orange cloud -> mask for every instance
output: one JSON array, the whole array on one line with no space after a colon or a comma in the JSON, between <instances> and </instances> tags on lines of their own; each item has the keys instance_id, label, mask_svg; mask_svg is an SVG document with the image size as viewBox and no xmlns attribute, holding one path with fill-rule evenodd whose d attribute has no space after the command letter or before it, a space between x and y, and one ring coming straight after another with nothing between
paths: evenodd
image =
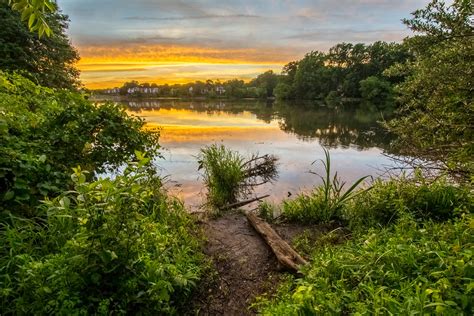
<instances>
[{"instance_id":1,"label":"orange cloud","mask_svg":"<svg viewBox=\"0 0 474 316\"><path fill-rule=\"evenodd\" d=\"M81 71L81 78L85 86L92 89L119 86L129 80L162 84L186 83L198 80L214 79L227 80L236 78L244 80L248 80L269 69L279 72L283 65L295 57L291 54L274 49L253 48L225 49L211 48L192 46L180 46L164 44L132 45L126 44L122 47L112 45L79 47L81 58L77 66Z\"/></svg>"},{"instance_id":2,"label":"orange cloud","mask_svg":"<svg viewBox=\"0 0 474 316\"><path fill-rule=\"evenodd\" d=\"M138 45L134 45L126 45L118 47L114 46L95 46L81 47L79 50L82 58L79 64L125 63L130 61L144 63L168 62L221 63L253 63L262 64L275 63L284 64L293 58L295 54L287 50L278 51L274 47L269 49L261 48L249 48L229 49L209 48L194 46L181 46L165 44L160 44Z\"/></svg>"}]
</instances>

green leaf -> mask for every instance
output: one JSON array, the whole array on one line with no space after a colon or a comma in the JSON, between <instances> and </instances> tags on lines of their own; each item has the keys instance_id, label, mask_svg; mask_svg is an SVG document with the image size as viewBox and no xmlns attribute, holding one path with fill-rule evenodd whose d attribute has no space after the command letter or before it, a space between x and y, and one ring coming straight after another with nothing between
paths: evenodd
<instances>
[{"instance_id":1,"label":"green leaf","mask_svg":"<svg viewBox=\"0 0 474 316\"><path fill-rule=\"evenodd\" d=\"M4 194L3 201L7 201L13 199L13 198L15 195L14 191L8 190L10 191L8 191Z\"/></svg>"},{"instance_id":2,"label":"green leaf","mask_svg":"<svg viewBox=\"0 0 474 316\"><path fill-rule=\"evenodd\" d=\"M35 13L32 13L29 18L28 25L28 27L31 29L32 28L34 23L35 23L36 17Z\"/></svg>"}]
</instances>

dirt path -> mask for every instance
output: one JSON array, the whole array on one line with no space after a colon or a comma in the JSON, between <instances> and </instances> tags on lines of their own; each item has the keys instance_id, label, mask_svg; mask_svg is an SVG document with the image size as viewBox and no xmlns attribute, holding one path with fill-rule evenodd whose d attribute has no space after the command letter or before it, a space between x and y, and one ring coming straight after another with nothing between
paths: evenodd
<instances>
[{"instance_id":1,"label":"dirt path","mask_svg":"<svg viewBox=\"0 0 474 316\"><path fill-rule=\"evenodd\" d=\"M248 308L257 296L274 289L282 275L278 270L277 260L269 248L248 223L243 213L233 212L214 220L209 221L203 224L205 233L208 239L205 249L206 254L212 258L217 274L202 287L194 299L194 304L195 313L201 315L250 315L254 313Z\"/></svg>"},{"instance_id":2,"label":"dirt path","mask_svg":"<svg viewBox=\"0 0 474 316\"><path fill-rule=\"evenodd\" d=\"M212 259L215 275L209 276L199 287L198 291L194 296L186 313L190 315L252 315L256 312L248 308L255 302L256 297L265 293L273 294L286 272L280 270L280 267L275 256L268 246L248 222L244 214L235 210L218 218L205 221L201 224L207 239L204 251L207 256ZM325 225L278 224L272 226L279 235L289 243L297 236L305 236L313 243L322 236L339 227L337 224ZM338 229L338 232L330 243L338 243L344 240L346 232L342 229Z\"/></svg>"}]
</instances>

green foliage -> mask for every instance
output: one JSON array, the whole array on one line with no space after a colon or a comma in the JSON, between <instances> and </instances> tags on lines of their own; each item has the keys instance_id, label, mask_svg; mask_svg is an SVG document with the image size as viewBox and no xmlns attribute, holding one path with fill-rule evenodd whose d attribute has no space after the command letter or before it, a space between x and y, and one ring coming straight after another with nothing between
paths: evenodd
<instances>
[{"instance_id":1,"label":"green foliage","mask_svg":"<svg viewBox=\"0 0 474 316\"><path fill-rule=\"evenodd\" d=\"M86 100L80 94L62 90L54 90L38 86L18 75L10 75L0 72L0 197L1 202L0 211L9 211L29 216L35 215L34 207L42 197L54 195L67 188L71 182L69 176L72 167L80 165L91 174L115 168L134 156L135 150L154 152L157 147L157 134L141 130L144 124L143 120L128 115L122 107L109 103L96 105Z\"/></svg>"},{"instance_id":2,"label":"green foliage","mask_svg":"<svg viewBox=\"0 0 474 316\"><path fill-rule=\"evenodd\" d=\"M264 95L261 97L273 97L274 95L274 90L277 85L279 76L276 74L271 70L269 70L264 73L259 75L248 84L252 86L262 89L264 91Z\"/></svg>"},{"instance_id":3,"label":"green foliage","mask_svg":"<svg viewBox=\"0 0 474 316\"><path fill-rule=\"evenodd\" d=\"M19 71L38 84L49 87L74 89L80 86L79 79L79 71L74 67L79 58L77 51L72 47L66 33L68 25L68 17L58 12L44 12L41 17L34 12L29 16L38 18L36 24L40 33L46 22L51 30L52 34L43 37L31 32L26 24L22 22L22 16L0 1L0 70L7 71ZM33 2L36 6L40 6L47 1L38 0ZM33 6L32 2L24 0L19 2ZM33 12L29 8L22 12Z\"/></svg>"},{"instance_id":4,"label":"green foliage","mask_svg":"<svg viewBox=\"0 0 474 316\"><path fill-rule=\"evenodd\" d=\"M393 88L390 82L384 79L372 76L360 81L360 92L363 99L367 101L381 109L394 107L395 98Z\"/></svg>"},{"instance_id":5,"label":"green foliage","mask_svg":"<svg viewBox=\"0 0 474 316\"><path fill-rule=\"evenodd\" d=\"M47 0L37 0L33 1L23 0L2 0L1 2L7 3L12 9L21 13L21 17L22 21L27 22L28 28L32 31L37 31L40 38L45 32L47 36L51 36L51 29L47 21L46 14L52 12L56 11L56 5L53 1Z\"/></svg>"},{"instance_id":6,"label":"green foliage","mask_svg":"<svg viewBox=\"0 0 474 316\"><path fill-rule=\"evenodd\" d=\"M284 68L275 92L276 96L281 99L300 99L311 100L316 99L323 100L329 96L330 103L337 98L341 100L359 98L363 97L360 90L361 82L372 76L381 77L386 69L397 63L403 62L410 58L407 48L401 44L382 42L378 41L371 45L342 43L336 45L330 49L329 54L315 51L306 54L304 58L296 62L289 63ZM391 85L402 80L403 76L399 75L384 79L384 83Z\"/></svg>"},{"instance_id":7,"label":"green foliage","mask_svg":"<svg viewBox=\"0 0 474 316\"><path fill-rule=\"evenodd\" d=\"M359 195L345 206L344 217L352 230L362 231L370 227L381 227L395 223L407 213L416 220L421 221L429 220L438 221L444 221L474 212L474 201L468 188L449 184L443 177L432 182L428 182L421 177L411 180L404 178L387 180L389 181L376 180L369 191Z\"/></svg>"},{"instance_id":8,"label":"green foliage","mask_svg":"<svg viewBox=\"0 0 474 316\"><path fill-rule=\"evenodd\" d=\"M272 204L266 201L263 201L259 203L258 208L258 214L261 218L266 220L268 222L272 222L275 218L279 210L276 209L275 205Z\"/></svg>"},{"instance_id":9,"label":"green foliage","mask_svg":"<svg viewBox=\"0 0 474 316\"><path fill-rule=\"evenodd\" d=\"M472 76L474 52L474 35L472 25L472 0L455 0L448 6L442 1L434 0L425 9L417 10L412 18L404 21L413 31L420 34L406 40L406 44L416 57L413 61L389 69L388 74L406 76L406 80L397 86L402 106L397 119L389 122L388 128L398 136L394 148L401 154L438 162L437 168L446 170L459 179L465 181L472 181L474 147L472 123L474 119Z\"/></svg>"},{"instance_id":10,"label":"green foliage","mask_svg":"<svg viewBox=\"0 0 474 316\"><path fill-rule=\"evenodd\" d=\"M219 145L213 144L202 149L198 158L199 170L203 170L204 181L208 191L207 195L209 204L214 207L220 208L230 203L236 202L241 193L241 187L245 178L245 171L243 167L244 159L239 153L226 148L224 145Z\"/></svg>"},{"instance_id":11,"label":"green foliage","mask_svg":"<svg viewBox=\"0 0 474 316\"><path fill-rule=\"evenodd\" d=\"M293 98L293 92L292 87L288 84L283 82L279 82L276 86L274 90L275 97L280 100L288 100Z\"/></svg>"},{"instance_id":12,"label":"green foliage","mask_svg":"<svg viewBox=\"0 0 474 316\"><path fill-rule=\"evenodd\" d=\"M322 185L315 188L311 194L302 194L292 200L287 200L283 201L283 206L282 210L284 217L291 221L297 221L305 223L328 223L334 220L341 221L343 217L342 211L347 202L353 199L358 195L365 192L365 190L355 191L359 184L364 181L367 177L363 177L354 182L349 188L345 189L345 184L338 176L337 172L331 178L331 161L329 151L324 148L325 158L322 162L324 167L325 173L324 177L320 176L322 180Z\"/></svg>"},{"instance_id":13,"label":"green foliage","mask_svg":"<svg viewBox=\"0 0 474 316\"><path fill-rule=\"evenodd\" d=\"M327 106L333 108L342 105L342 99L340 95L337 91L332 91L328 93L324 100Z\"/></svg>"},{"instance_id":14,"label":"green foliage","mask_svg":"<svg viewBox=\"0 0 474 316\"><path fill-rule=\"evenodd\" d=\"M177 306L182 303L200 277L202 259L199 253L199 242L190 232L195 229L181 202L163 193L160 179L153 175L146 166L151 160L138 152L139 161L128 165L123 174L113 179L103 179L92 182L86 182L86 173L77 167L73 173L74 189L63 193L56 198L46 200L40 208L43 219L27 220L12 217L11 224L4 224L0 232L0 267L0 303L2 314L33 314L37 315L58 314L78 315L95 314L173 314Z\"/></svg>"},{"instance_id":15,"label":"green foliage","mask_svg":"<svg viewBox=\"0 0 474 316\"><path fill-rule=\"evenodd\" d=\"M282 286L275 299L262 301L258 304L262 315L379 314L392 314L399 315L418 314L469 315L473 313L473 286L474 282L473 247L473 220L471 215L453 222L439 223L427 222L420 226L410 219L405 219L393 227L384 229L372 229L344 245L324 247L314 252L311 265L304 272L304 277L293 282L288 282Z\"/></svg>"}]
</instances>

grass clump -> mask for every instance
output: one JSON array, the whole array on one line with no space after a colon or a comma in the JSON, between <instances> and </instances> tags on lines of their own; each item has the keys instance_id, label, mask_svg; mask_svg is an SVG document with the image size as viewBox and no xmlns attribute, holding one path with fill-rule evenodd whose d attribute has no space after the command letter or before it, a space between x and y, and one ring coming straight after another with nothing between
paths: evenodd
<instances>
[{"instance_id":1,"label":"grass clump","mask_svg":"<svg viewBox=\"0 0 474 316\"><path fill-rule=\"evenodd\" d=\"M219 145L213 144L202 149L198 158L199 166L199 170L203 170L204 183L208 190L207 196L209 204L219 208L228 203L232 203L237 201L241 194L241 187L245 177L245 172L243 166L244 158L237 152L228 149L223 145Z\"/></svg>"},{"instance_id":2,"label":"grass clump","mask_svg":"<svg viewBox=\"0 0 474 316\"><path fill-rule=\"evenodd\" d=\"M364 230L369 227L383 227L394 223L405 214L409 214L420 223L425 220L444 221L458 217L473 212L474 204L470 190L466 187L451 185L444 177L430 182L418 175L415 179L408 179L403 177L398 179L394 178L386 181L376 180L370 190L359 195L345 206L344 217L352 230Z\"/></svg>"},{"instance_id":3,"label":"grass clump","mask_svg":"<svg viewBox=\"0 0 474 316\"><path fill-rule=\"evenodd\" d=\"M208 206L218 211L224 209L229 205L238 201L239 199L247 197L252 194L255 187L272 181L276 178L277 174L276 164L277 158L270 155L262 155L264 156L253 155L247 159L237 152L229 149L222 145L213 144L202 149L198 158L199 167L198 170L203 170L203 177L207 191Z\"/></svg>"},{"instance_id":4,"label":"grass clump","mask_svg":"<svg viewBox=\"0 0 474 316\"><path fill-rule=\"evenodd\" d=\"M363 177L354 182L349 188L345 189L345 182L341 181L337 172L331 178L331 161L329 151L324 148L325 160L322 160L325 172L324 177L318 175L322 180L323 184L315 188L311 194L302 194L291 200L284 200L282 207L282 212L287 220L308 223L328 223L332 221L342 221L343 217L342 210L347 203L365 190L355 190L367 177Z\"/></svg>"},{"instance_id":5,"label":"grass clump","mask_svg":"<svg viewBox=\"0 0 474 316\"><path fill-rule=\"evenodd\" d=\"M85 174L78 168L73 175L74 189L63 193L56 198L44 202L40 208L42 218L24 219L12 217L9 224L3 223L0 240L0 308L3 314L71 314L75 315L98 314L174 314L178 306L185 300L200 278L202 266L199 240L191 233L195 228L182 203L162 192L160 179L151 174L145 166L147 158L143 157L140 162L129 165L125 172L114 179L103 179L87 183Z\"/></svg>"}]
</instances>

